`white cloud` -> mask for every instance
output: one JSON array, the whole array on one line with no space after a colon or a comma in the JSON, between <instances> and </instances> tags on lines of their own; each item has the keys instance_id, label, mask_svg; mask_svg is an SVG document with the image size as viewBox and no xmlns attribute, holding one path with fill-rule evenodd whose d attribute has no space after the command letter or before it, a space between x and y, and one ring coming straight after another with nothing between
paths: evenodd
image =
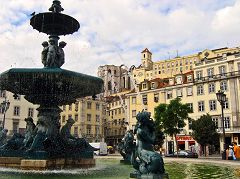
<instances>
[{"instance_id":1,"label":"white cloud","mask_svg":"<svg viewBox=\"0 0 240 179\"><path fill-rule=\"evenodd\" d=\"M174 1L170 0L110 0L61 0L64 12L72 16L80 22L81 26L80 30L72 35L62 37L60 38L68 43L65 48L66 62L63 68L89 74L96 74L97 67L101 65L110 64L121 65L119 64L136 65L140 65L140 52L146 47L154 51L153 56L155 61L168 58L168 53L172 57L179 51L180 55L185 55L197 52L206 48L217 48L225 46L238 46L240 39L238 33L240 29L240 0L235 0L224 1L218 0L178 0ZM40 1L30 0L26 1L20 0L1 1L0 22L0 73L11 67L42 67L40 55L42 49L41 42L47 40L47 35L38 32L29 25L29 21L31 12L36 11L36 13L47 11L53 1L45 0Z\"/></svg>"}]
</instances>

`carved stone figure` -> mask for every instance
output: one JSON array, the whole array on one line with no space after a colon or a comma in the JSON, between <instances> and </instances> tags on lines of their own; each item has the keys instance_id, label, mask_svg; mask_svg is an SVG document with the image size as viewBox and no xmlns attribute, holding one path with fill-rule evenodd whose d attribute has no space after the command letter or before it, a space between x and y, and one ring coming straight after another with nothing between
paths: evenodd
<instances>
[{"instance_id":1,"label":"carved stone figure","mask_svg":"<svg viewBox=\"0 0 240 179\"><path fill-rule=\"evenodd\" d=\"M57 61L56 62L57 64L56 65L57 67L61 67L65 62L65 56L63 48L67 45L66 44L64 41L61 41L59 44L57 56Z\"/></svg>"},{"instance_id":2,"label":"carved stone figure","mask_svg":"<svg viewBox=\"0 0 240 179\"><path fill-rule=\"evenodd\" d=\"M41 55L42 62L45 68L46 67L60 67L64 64L65 60L65 56L63 48L66 46L66 43L63 41L60 42L58 47L55 43L56 43L52 38L51 40L50 38L49 43L46 41L45 40L42 44L43 48Z\"/></svg>"},{"instance_id":3,"label":"carved stone figure","mask_svg":"<svg viewBox=\"0 0 240 179\"><path fill-rule=\"evenodd\" d=\"M36 128L35 127L33 141L29 149L27 150L28 152L33 151L40 150L44 150L44 140L46 139L46 135L47 129L46 120L43 116L39 116Z\"/></svg>"},{"instance_id":4,"label":"carved stone figure","mask_svg":"<svg viewBox=\"0 0 240 179\"><path fill-rule=\"evenodd\" d=\"M75 151L92 150L93 152L94 148L83 138L76 138L72 135L71 134L71 129L72 125L76 122L71 118L70 117L67 121L67 122L62 128L60 134L61 138L62 138L65 145L66 150Z\"/></svg>"},{"instance_id":5,"label":"carved stone figure","mask_svg":"<svg viewBox=\"0 0 240 179\"><path fill-rule=\"evenodd\" d=\"M7 142L7 143L0 147L0 150L17 150L21 149L21 148L23 144L24 136L18 133L14 133L14 134Z\"/></svg>"},{"instance_id":6,"label":"carved stone figure","mask_svg":"<svg viewBox=\"0 0 240 179\"><path fill-rule=\"evenodd\" d=\"M45 68L47 65L47 59L48 47L48 43L49 42L45 41L42 43L43 49L41 55L42 62Z\"/></svg>"},{"instance_id":7,"label":"carved stone figure","mask_svg":"<svg viewBox=\"0 0 240 179\"><path fill-rule=\"evenodd\" d=\"M133 166L137 171L138 175L143 175L148 174L146 175L152 174L150 175L160 174L164 174L165 170L164 167L164 163L162 158L160 154L154 151L153 146L153 145L155 138L155 132L153 120L150 117L150 113L145 111L137 114L137 123L135 128L134 133L137 137L137 142L136 149L133 153L132 158L132 162ZM138 156L139 160L136 159Z\"/></svg>"},{"instance_id":8,"label":"carved stone figure","mask_svg":"<svg viewBox=\"0 0 240 179\"><path fill-rule=\"evenodd\" d=\"M27 148L29 148L33 141L34 133L34 129L35 131L36 126L33 122L33 119L30 117L26 118L25 117L26 126L25 137L23 141L24 146L22 147Z\"/></svg>"},{"instance_id":9,"label":"carved stone figure","mask_svg":"<svg viewBox=\"0 0 240 179\"><path fill-rule=\"evenodd\" d=\"M129 161L131 160L131 156L133 151L135 148L134 137L133 132L134 131L130 130L128 131L127 131L123 139L122 140L120 144L119 142L118 149L119 151L122 156L123 156L124 160Z\"/></svg>"},{"instance_id":10,"label":"carved stone figure","mask_svg":"<svg viewBox=\"0 0 240 179\"><path fill-rule=\"evenodd\" d=\"M51 11L55 13L58 13L64 10L61 6L61 2L57 0L54 0L52 5L49 9L49 11Z\"/></svg>"},{"instance_id":11,"label":"carved stone figure","mask_svg":"<svg viewBox=\"0 0 240 179\"><path fill-rule=\"evenodd\" d=\"M46 64L48 64L45 66L50 67L54 67L54 64L56 60L57 54L57 49L58 49L57 45L56 45L54 40L53 39L49 39L48 51L47 52Z\"/></svg>"}]
</instances>

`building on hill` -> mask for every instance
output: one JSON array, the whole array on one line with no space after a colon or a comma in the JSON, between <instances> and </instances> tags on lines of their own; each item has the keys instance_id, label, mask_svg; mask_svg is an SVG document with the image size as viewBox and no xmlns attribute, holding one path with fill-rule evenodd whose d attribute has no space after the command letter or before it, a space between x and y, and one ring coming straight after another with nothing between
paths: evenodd
<instances>
[{"instance_id":1,"label":"building on hill","mask_svg":"<svg viewBox=\"0 0 240 179\"><path fill-rule=\"evenodd\" d=\"M112 65L105 65L103 66L99 66L98 69L98 77L102 78L104 81L104 91L103 95L104 97L109 96L113 94L131 89L131 80L129 75L128 74L128 69L123 68L126 66L122 65L118 66Z\"/></svg>"}]
</instances>

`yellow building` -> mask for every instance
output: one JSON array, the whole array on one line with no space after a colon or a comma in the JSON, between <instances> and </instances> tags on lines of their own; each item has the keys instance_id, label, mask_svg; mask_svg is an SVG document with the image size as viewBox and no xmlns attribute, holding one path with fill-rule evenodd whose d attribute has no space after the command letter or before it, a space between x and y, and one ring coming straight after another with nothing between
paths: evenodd
<instances>
[{"instance_id":1,"label":"yellow building","mask_svg":"<svg viewBox=\"0 0 240 179\"><path fill-rule=\"evenodd\" d=\"M123 93L118 93L113 96L110 96L106 97L107 107L107 131L106 140L107 144L113 146L117 146L118 143L121 142L122 138L123 138L128 127L129 122L127 116L128 113L126 104L127 102L126 95L125 97L126 92L121 92Z\"/></svg>"},{"instance_id":2,"label":"yellow building","mask_svg":"<svg viewBox=\"0 0 240 179\"><path fill-rule=\"evenodd\" d=\"M8 129L8 135L12 135L17 132L23 134L24 134L26 126L26 122L23 120L28 117L32 117L33 118L35 125L37 121L38 110L37 112L38 105L34 105L26 100L25 101L24 96L20 95L15 96L15 98L13 97L13 93L4 90L0 90L0 105L1 103L0 110L0 126L2 126L5 118L5 121L4 128ZM9 107L4 110L4 103L8 103Z\"/></svg>"},{"instance_id":3,"label":"yellow building","mask_svg":"<svg viewBox=\"0 0 240 179\"><path fill-rule=\"evenodd\" d=\"M196 120L203 114L209 113L218 127L218 131L220 134L220 150L223 150L223 140L221 120L221 107L216 97L216 92L221 89L227 96L227 100L224 105L224 110L226 137L226 143L229 144L233 141L240 143L240 115L239 110L240 66L240 53L239 48L220 48L222 49L209 50L205 50L197 54L181 57L163 61L152 62L152 53L146 48L142 53L142 63L139 67L132 70L132 75L136 83L136 88L130 93L126 95L129 98L128 103L130 124L130 128L134 128L136 121L136 114L144 109L154 114L154 108L161 103L169 103L172 98L181 97L183 103L188 103L193 110L190 117ZM191 136L191 124L186 120L186 126L178 136L178 145L183 149L189 149L189 147L195 143ZM171 138L167 138L164 148L169 151L173 142Z\"/></svg>"},{"instance_id":4,"label":"yellow building","mask_svg":"<svg viewBox=\"0 0 240 179\"><path fill-rule=\"evenodd\" d=\"M61 113L61 126L62 126L66 123L67 119L71 117L75 120L75 122L71 130L72 134L77 137L84 137L89 142L99 142L104 140L104 133L107 133L103 130L107 127L105 127L107 121L106 116L106 103L98 99L93 100L92 98L82 98L77 100L77 102L72 104L73 105L65 105L61 107L63 111Z\"/></svg>"}]
</instances>

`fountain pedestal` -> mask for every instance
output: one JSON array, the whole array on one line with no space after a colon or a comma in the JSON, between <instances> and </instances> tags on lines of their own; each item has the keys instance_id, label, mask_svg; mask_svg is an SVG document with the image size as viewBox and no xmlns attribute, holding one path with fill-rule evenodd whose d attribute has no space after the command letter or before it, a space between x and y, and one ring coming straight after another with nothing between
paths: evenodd
<instances>
[{"instance_id":1,"label":"fountain pedestal","mask_svg":"<svg viewBox=\"0 0 240 179\"><path fill-rule=\"evenodd\" d=\"M41 57L44 68L39 69L33 68L17 68L8 70L0 75L0 89L9 91L15 94L24 95L25 99L32 103L40 106L37 110L39 111L38 116L38 120L36 124L33 123L33 119L25 119L26 123L26 132L25 136L17 133L3 146L0 147L0 164L7 166L15 166L24 169L47 169L51 168L78 167L84 168L94 166L96 161L93 158L93 152L94 148L90 146L88 142L82 138L76 138L71 135L71 128L73 124L73 119L68 119L67 123L61 129L60 121L61 105L69 105L75 102L79 98L87 96L92 96L103 92L103 80L95 77L59 68L65 63L65 56L63 48L66 46L66 42L58 42L60 35L67 35L76 32L80 27L79 22L72 17L61 13L63 9L59 0L53 0L53 4L49 9L50 12L46 12L33 15L30 21L30 25L35 29L49 35L49 40L42 43L43 49L41 53Z\"/></svg>"}]
</instances>

